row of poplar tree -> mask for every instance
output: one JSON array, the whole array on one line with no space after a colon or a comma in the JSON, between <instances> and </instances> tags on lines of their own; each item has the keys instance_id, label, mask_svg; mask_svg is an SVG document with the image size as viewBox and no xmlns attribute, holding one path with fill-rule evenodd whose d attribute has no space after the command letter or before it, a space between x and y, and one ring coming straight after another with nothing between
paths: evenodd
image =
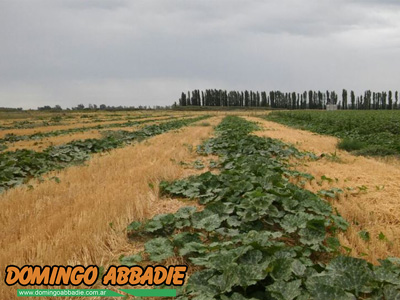
<instances>
[{"instance_id":1,"label":"row of poplar tree","mask_svg":"<svg viewBox=\"0 0 400 300\"><path fill-rule=\"evenodd\" d=\"M336 91L328 91L324 92L311 90L300 93L293 92L289 93L284 93L280 91L261 92L247 91L231 91L212 89L208 89L204 91L196 90L186 93L182 92L179 102L174 104L181 106L216 106L227 107L231 106L236 107L261 107L291 109L325 109L327 104L336 104L338 109L400 109L398 101L398 91L392 93L392 91L384 92L372 92L369 90L362 95L356 96L353 90L348 94L347 90L343 89L340 100Z\"/></svg>"}]
</instances>

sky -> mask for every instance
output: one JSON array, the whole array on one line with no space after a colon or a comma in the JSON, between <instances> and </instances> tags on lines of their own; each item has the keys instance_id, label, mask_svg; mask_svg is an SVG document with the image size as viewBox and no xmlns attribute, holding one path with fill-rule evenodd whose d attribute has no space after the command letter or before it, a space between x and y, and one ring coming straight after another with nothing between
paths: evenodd
<instances>
[{"instance_id":1,"label":"sky","mask_svg":"<svg viewBox=\"0 0 400 300\"><path fill-rule=\"evenodd\" d=\"M177 101L182 91L211 88L231 90L280 90L286 92L312 90L335 90L339 92L344 88L360 93L368 89L375 91L400 90L400 1L396 0L155 0L0 0L0 107L35 108L46 105L60 105L64 108L84 104L136 106L170 105Z\"/></svg>"}]
</instances>

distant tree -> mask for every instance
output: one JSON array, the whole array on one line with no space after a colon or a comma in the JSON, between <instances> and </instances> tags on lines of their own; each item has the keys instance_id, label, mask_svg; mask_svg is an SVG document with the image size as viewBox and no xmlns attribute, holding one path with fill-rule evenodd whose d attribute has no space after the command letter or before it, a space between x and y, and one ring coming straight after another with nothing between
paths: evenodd
<instances>
[{"instance_id":1,"label":"distant tree","mask_svg":"<svg viewBox=\"0 0 400 300\"><path fill-rule=\"evenodd\" d=\"M313 91L311 90L309 90L308 94L309 98L308 96L309 106L309 108L312 108L310 109L314 108L313 93Z\"/></svg>"},{"instance_id":2,"label":"distant tree","mask_svg":"<svg viewBox=\"0 0 400 300\"><path fill-rule=\"evenodd\" d=\"M376 104L375 109L380 109L382 106L382 94L378 92L377 94L376 92Z\"/></svg>"},{"instance_id":3,"label":"distant tree","mask_svg":"<svg viewBox=\"0 0 400 300\"><path fill-rule=\"evenodd\" d=\"M343 109L347 109L347 90L345 89L343 89L342 94L342 107Z\"/></svg>"},{"instance_id":4,"label":"distant tree","mask_svg":"<svg viewBox=\"0 0 400 300\"><path fill-rule=\"evenodd\" d=\"M372 94L370 90L366 90L368 91L365 91L364 101L365 103L364 108L367 109L371 109L372 95Z\"/></svg>"},{"instance_id":5,"label":"distant tree","mask_svg":"<svg viewBox=\"0 0 400 300\"><path fill-rule=\"evenodd\" d=\"M272 91L270 91L270 100L271 106L272 108L276 107L275 104L276 106L275 101L275 93Z\"/></svg>"},{"instance_id":6,"label":"distant tree","mask_svg":"<svg viewBox=\"0 0 400 300\"><path fill-rule=\"evenodd\" d=\"M294 92L292 92L291 99L291 107L292 109L296 109L297 97L296 93Z\"/></svg>"},{"instance_id":7,"label":"distant tree","mask_svg":"<svg viewBox=\"0 0 400 300\"><path fill-rule=\"evenodd\" d=\"M336 106L338 98L338 97L335 91L331 91L330 94L330 98L331 104L335 104Z\"/></svg>"},{"instance_id":8,"label":"distant tree","mask_svg":"<svg viewBox=\"0 0 400 300\"><path fill-rule=\"evenodd\" d=\"M265 91L264 91L262 92L261 93L261 106L266 107L267 105L267 96Z\"/></svg>"},{"instance_id":9,"label":"distant tree","mask_svg":"<svg viewBox=\"0 0 400 300\"><path fill-rule=\"evenodd\" d=\"M186 105L190 106L191 105L192 105L191 99L191 95L189 90L187 94L188 95L186 101Z\"/></svg>"},{"instance_id":10,"label":"distant tree","mask_svg":"<svg viewBox=\"0 0 400 300\"><path fill-rule=\"evenodd\" d=\"M302 101L301 108L304 109L307 107L307 91L304 91L303 93L303 97Z\"/></svg>"},{"instance_id":11,"label":"distant tree","mask_svg":"<svg viewBox=\"0 0 400 300\"><path fill-rule=\"evenodd\" d=\"M52 110L51 106L47 105L46 106L40 107L38 107L38 110L42 110L40 111L47 110Z\"/></svg>"},{"instance_id":12,"label":"distant tree","mask_svg":"<svg viewBox=\"0 0 400 300\"><path fill-rule=\"evenodd\" d=\"M186 106L186 94L182 92L181 97L179 100L179 105L182 106Z\"/></svg>"},{"instance_id":13,"label":"distant tree","mask_svg":"<svg viewBox=\"0 0 400 300\"><path fill-rule=\"evenodd\" d=\"M382 92L382 109L387 109L387 94L386 92Z\"/></svg>"},{"instance_id":14,"label":"distant tree","mask_svg":"<svg viewBox=\"0 0 400 300\"><path fill-rule=\"evenodd\" d=\"M330 94L328 90L326 92L326 98L327 104L333 104L331 101Z\"/></svg>"},{"instance_id":15,"label":"distant tree","mask_svg":"<svg viewBox=\"0 0 400 300\"><path fill-rule=\"evenodd\" d=\"M374 91L372 94L372 108L375 109L376 109L376 94Z\"/></svg>"},{"instance_id":16,"label":"distant tree","mask_svg":"<svg viewBox=\"0 0 400 300\"><path fill-rule=\"evenodd\" d=\"M245 95L244 98L244 106L247 107L250 105L250 95L248 91L246 90L244 94Z\"/></svg>"},{"instance_id":17,"label":"distant tree","mask_svg":"<svg viewBox=\"0 0 400 300\"><path fill-rule=\"evenodd\" d=\"M350 95L351 99L351 109L355 109L356 108L355 105L355 95L353 89L351 92L351 97Z\"/></svg>"},{"instance_id":18,"label":"distant tree","mask_svg":"<svg viewBox=\"0 0 400 300\"><path fill-rule=\"evenodd\" d=\"M297 95L296 108L299 109L300 108L300 104L302 95L301 96L298 92Z\"/></svg>"}]
</instances>

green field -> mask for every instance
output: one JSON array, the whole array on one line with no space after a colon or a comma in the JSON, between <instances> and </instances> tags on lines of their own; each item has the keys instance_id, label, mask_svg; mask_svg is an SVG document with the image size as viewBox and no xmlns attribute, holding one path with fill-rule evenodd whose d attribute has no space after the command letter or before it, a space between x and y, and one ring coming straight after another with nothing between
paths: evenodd
<instances>
[{"instance_id":1,"label":"green field","mask_svg":"<svg viewBox=\"0 0 400 300\"><path fill-rule=\"evenodd\" d=\"M277 111L265 116L265 119L277 122L282 124L322 134L335 136L341 139L338 147L345 150L354 152L359 155L378 155L382 156L389 155L400 155L400 111Z\"/></svg>"}]
</instances>

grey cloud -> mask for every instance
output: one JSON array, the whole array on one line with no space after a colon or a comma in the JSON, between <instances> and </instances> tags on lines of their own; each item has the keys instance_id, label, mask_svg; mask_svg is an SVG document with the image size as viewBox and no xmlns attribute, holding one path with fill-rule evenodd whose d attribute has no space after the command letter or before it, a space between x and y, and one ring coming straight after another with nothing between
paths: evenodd
<instances>
[{"instance_id":1,"label":"grey cloud","mask_svg":"<svg viewBox=\"0 0 400 300\"><path fill-rule=\"evenodd\" d=\"M65 1L60 5L63 7L80 10L85 9L98 9L113 10L121 8L127 7L128 1L124 0L102 1L104 0L87 0L83 1L77 0L68 0L70 1Z\"/></svg>"},{"instance_id":2,"label":"grey cloud","mask_svg":"<svg viewBox=\"0 0 400 300\"><path fill-rule=\"evenodd\" d=\"M395 1L295 0L272 1L246 0L170 0L108 1L46 0L16 1L0 1L0 106L13 106L17 102L21 106L32 107L63 102L63 107L89 101L130 105L169 104L184 90L200 88L304 90L302 89L340 89L344 87L358 89L395 89L399 78L395 64L400 46L398 13L400 8Z\"/></svg>"}]
</instances>

